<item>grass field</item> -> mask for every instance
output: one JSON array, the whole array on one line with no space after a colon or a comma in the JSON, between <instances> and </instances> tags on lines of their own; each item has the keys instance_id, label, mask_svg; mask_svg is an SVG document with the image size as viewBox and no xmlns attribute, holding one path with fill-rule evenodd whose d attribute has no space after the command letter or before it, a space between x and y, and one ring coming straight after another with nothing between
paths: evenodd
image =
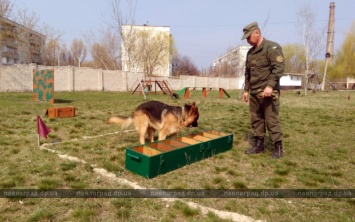
<instances>
[{"instance_id":1,"label":"grass field","mask_svg":"<svg viewBox=\"0 0 355 222\"><path fill-rule=\"evenodd\" d=\"M136 132L124 132L116 125L107 125L106 120L112 115L129 115L136 106L144 101L144 97L137 94L110 92L55 92L55 105L47 103L31 101L31 93L0 93L0 189L30 188L35 189L125 189L131 187L96 172L94 168L104 168L119 179L124 179L146 188L185 189L291 189L299 188L316 189L354 189L355 177L355 92L335 91L298 96L293 92L282 92L280 116L284 133L284 157L278 160L271 159L272 143L266 139L268 151L264 154L256 155L245 155L244 151L250 147L251 134L248 105L240 101L238 91L230 91L231 98L218 98L217 91L212 91L206 99L201 98L201 91L193 92L191 99L174 100L164 95L147 95L148 100L157 100L175 105L182 105L186 102L196 101L200 112L199 127L195 129L185 129L180 135L212 129L234 134L233 148L231 150L183 167L152 179L147 179L132 173L124 168L125 158L125 148L139 144ZM304 221L355 221L355 200L347 198L235 198L217 199L207 198L185 199L169 202L159 199L120 198L116 199L92 198L83 199L77 198L0 198L0 221L189 221L228 221L211 212L204 214L201 210L190 207L186 201L191 201L203 206L225 211L234 212L248 216L257 220L297 222ZM48 107L76 106L76 117L51 119L45 116L45 112ZM52 130L47 139L41 139L42 144L51 151L40 149L37 143L36 115L41 116L46 125ZM86 163L60 158L57 154L77 157Z\"/></svg>"}]
</instances>

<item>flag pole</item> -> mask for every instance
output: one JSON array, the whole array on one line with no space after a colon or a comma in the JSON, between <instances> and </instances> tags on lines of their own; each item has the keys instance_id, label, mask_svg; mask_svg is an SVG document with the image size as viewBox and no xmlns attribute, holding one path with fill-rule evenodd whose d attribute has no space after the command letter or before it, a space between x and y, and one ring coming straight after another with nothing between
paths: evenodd
<instances>
[{"instance_id":1,"label":"flag pole","mask_svg":"<svg viewBox=\"0 0 355 222\"><path fill-rule=\"evenodd\" d=\"M39 125L39 118L40 118L38 114L37 115L37 137L38 147L40 147L40 140Z\"/></svg>"}]
</instances>

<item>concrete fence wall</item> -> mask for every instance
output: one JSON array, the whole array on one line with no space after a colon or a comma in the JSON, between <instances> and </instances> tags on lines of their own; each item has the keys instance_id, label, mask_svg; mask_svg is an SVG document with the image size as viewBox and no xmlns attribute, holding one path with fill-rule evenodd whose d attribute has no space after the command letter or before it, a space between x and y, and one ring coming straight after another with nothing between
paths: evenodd
<instances>
[{"instance_id":1,"label":"concrete fence wall","mask_svg":"<svg viewBox=\"0 0 355 222\"><path fill-rule=\"evenodd\" d=\"M64 66L58 67L54 67L30 65L15 65L17 66L6 67L4 66L0 67L0 92L18 92L33 91L33 70L38 69L54 69L54 90L57 91L131 91L138 85L139 79L144 79L143 73L134 73L124 72L120 70L114 70L114 71L81 67ZM240 80L235 78L217 78L190 76L180 76L180 79L157 77L149 78L152 80L166 80L173 90L179 90L185 87L192 87L223 88L227 90L237 89Z\"/></svg>"}]
</instances>

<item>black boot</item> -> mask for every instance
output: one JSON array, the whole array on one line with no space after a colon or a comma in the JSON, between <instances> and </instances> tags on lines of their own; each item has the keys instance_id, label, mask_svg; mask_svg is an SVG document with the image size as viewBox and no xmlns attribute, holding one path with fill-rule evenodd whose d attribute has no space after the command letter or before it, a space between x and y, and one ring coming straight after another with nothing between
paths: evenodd
<instances>
[{"instance_id":1,"label":"black boot","mask_svg":"<svg viewBox=\"0 0 355 222\"><path fill-rule=\"evenodd\" d=\"M272 157L277 159L283 156L283 154L282 141L279 141L275 142L274 146L274 150L272 154Z\"/></svg>"},{"instance_id":2,"label":"black boot","mask_svg":"<svg viewBox=\"0 0 355 222\"><path fill-rule=\"evenodd\" d=\"M263 137L255 137L255 142L254 146L250 149L245 151L245 154L255 154L263 152L265 152L264 139Z\"/></svg>"}]
</instances>

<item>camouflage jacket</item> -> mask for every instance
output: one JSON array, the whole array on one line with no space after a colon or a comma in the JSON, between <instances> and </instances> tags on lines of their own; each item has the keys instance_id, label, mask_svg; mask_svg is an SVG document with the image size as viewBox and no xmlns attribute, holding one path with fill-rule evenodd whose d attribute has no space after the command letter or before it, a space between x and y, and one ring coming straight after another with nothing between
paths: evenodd
<instances>
[{"instance_id":1,"label":"camouflage jacket","mask_svg":"<svg viewBox=\"0 0 355 222\"><path fill-rule=\"evenodd\" d=\"M271 86L275 90L279 90L280 86L280 79L284 72L285 68L284 58L281 46L277 43L267 40L264 38L261 44L257 47L253 47L248 51L247 56L245 70L245 80L244 91L250 91L250 93L255 94L262 90L267 86Z\"/></svg>"}]
</instances>

